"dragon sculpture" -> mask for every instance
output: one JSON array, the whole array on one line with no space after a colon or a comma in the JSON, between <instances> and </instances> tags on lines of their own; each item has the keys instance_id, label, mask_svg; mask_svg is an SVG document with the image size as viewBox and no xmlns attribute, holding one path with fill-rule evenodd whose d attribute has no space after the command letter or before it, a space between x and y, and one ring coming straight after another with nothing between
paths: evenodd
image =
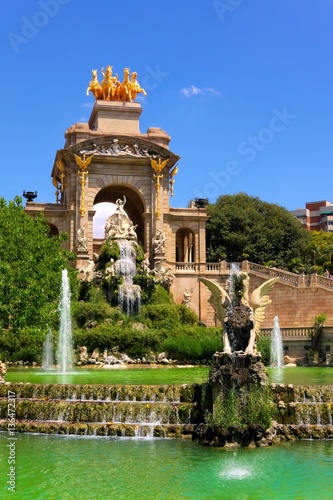
<instances>
[{"instance_id":1,"label":"dragon sculpture","mask_svg":"<svg viewBox=\"0 0 333 500\"><path fill-rule=\"evenodd\" d=\"M206 278L199 278L199 280L207 286L211 292L211 296L209 302L215 310L217 319L221 321L223 327L222 334L224 348L224 352L230 354L238 351L242 351L246 354L254 354L256 339L259 335L260 331L260 326L265 317L265 308L272 302L268 294L279 278L273 278L265 282L255 289L249 298L249 275L238 270L231 273L229 281L230 282L229 293L216 283Z\"/></svg>"}]
</instances>

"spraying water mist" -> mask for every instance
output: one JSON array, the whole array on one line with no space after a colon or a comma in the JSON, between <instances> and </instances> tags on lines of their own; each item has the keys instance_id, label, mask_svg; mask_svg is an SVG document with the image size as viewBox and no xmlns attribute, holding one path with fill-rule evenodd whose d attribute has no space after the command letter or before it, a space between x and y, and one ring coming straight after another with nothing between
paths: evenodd
<instances>
[{"instance_id":1,"label":"spraying water mist","mask_svg":"<svg viewBox=\"0 0 333 500\"><path fill-rule=\"evenodd\" d=\"M70 288L67 270L62 270L62 278L60 302L59 306L60 318L59 340L58 341L57 357L58 369L61 373L67 373L72 367L72 330L70 308Z\"/></svg>"},{"instance_id":2,"label":"spraying water mist","mask_svg":"<svg viewBox=\"0 0 333 500\"><path fill-rule=\"evenodd\" d=\"M52 332L53 331L49 330L46 336L46 338L43 345L43 354L42 369L45 370L50 370L53 368L54 362L53 355L52 336Z\"/></svg>"},{"instance_id":3,"label":"spraying water mist","mask_svg":"<svg viewBox=\"0 0 333 500\"><path fill-rule=\"evenodd\" d=\"M278 316L274 316L274 325L273 329L271 333L271 364L280 369L283 365L283 348L281 335L279 323Z\"/></svg>"}]
</instances>

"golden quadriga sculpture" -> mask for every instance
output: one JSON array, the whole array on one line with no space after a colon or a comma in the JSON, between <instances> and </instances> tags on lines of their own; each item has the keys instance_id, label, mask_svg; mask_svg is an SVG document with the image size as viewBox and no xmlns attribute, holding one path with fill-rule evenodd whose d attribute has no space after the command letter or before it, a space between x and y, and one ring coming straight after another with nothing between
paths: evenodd
<instances>
[{"instance_id":1,"label":"golden quadriga sculpture","mask_svg":"<svg viewBox=\"0 0 333 500\"><path fill-rule=\"evenodd\" d=\"M86 95L89 95L89 91L93 94L96 100L100 100L130 102L134 101L139 93L143 93L144 97L147 95L144 89L142 88L137 80L137 72L133 72L130 74L130 68L124 68L124 77L122 82L119 81L117 73L114 77L113 74L113 67L109 65L105 68L105 72L103 67L101 71L104 79L99 83L96 69L92 69L92 80L87 88Z\"/></svg>"}]
</instances>

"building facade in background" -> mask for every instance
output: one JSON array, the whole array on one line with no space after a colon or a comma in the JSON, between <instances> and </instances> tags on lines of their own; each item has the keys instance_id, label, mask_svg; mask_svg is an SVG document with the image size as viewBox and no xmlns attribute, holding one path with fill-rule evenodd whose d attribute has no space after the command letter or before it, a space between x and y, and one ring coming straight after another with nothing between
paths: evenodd
<instances>
[{"instance_id":1,"label":"building facade in background","mask_svg":"<svg viewBox=\"0 0 333 500\"><path fill-rule=\"evenodd\" d=\"M292 210L291 212L301 223L304 228L310 231L317 231L322 230L330 232L333 232L333 204L328 201L323 201L307 202L305 209L300 209Z\"/></svg>"}]
</instances>

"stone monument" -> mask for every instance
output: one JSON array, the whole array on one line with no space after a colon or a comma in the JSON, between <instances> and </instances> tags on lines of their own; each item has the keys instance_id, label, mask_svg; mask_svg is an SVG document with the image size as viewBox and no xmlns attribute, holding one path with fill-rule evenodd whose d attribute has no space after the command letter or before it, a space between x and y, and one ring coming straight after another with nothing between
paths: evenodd
<instances>
[{"instance_id":1,"label":"stone monument","mask_svg":"<svg viewBox=\"0 0 333 500\"><path fill-rule=\"evenodd\" d=\"M211 292L210 302L215 309L217 317L222 323L223 352L215 353L209 379L212 389L212 401L214 410L214 403L219 397L223 400L232 389L239 391L245 390L252 386L264 386L268 383L268 379L265 367L261 361L261 355L256 349L256 340L260 330L260 326L265 316L265 309L271 302L268 294L279 278L273 278L263 283L249 295L249 274L239 271L236 267L232 267L229 281L229 293L217 284L205 278L198 279L207 286Z\"/></svg>"}]
</instances>

